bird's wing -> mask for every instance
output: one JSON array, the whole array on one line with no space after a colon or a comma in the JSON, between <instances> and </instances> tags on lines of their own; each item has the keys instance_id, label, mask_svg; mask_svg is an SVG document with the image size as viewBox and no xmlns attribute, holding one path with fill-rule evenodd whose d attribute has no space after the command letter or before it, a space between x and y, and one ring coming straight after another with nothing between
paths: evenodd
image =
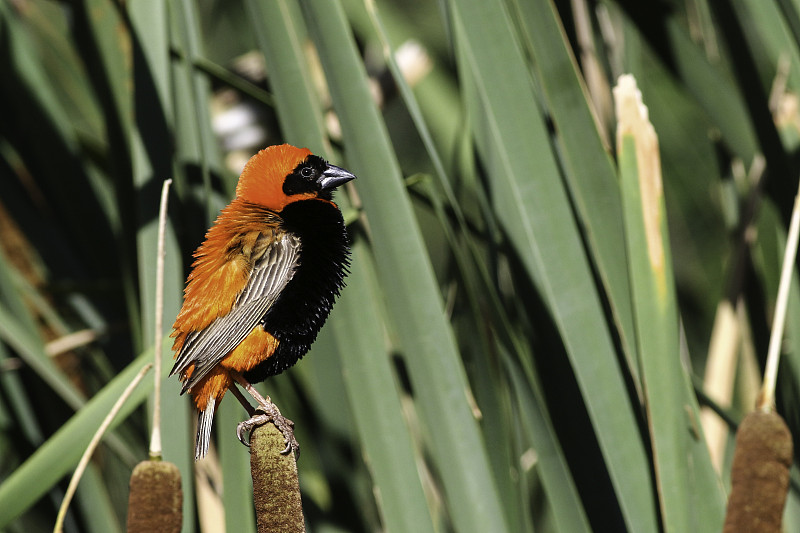
<instances>
[{"instance_id":1,"label":"bird's wing","mask_svg":"<svg viewBox=\"0 0 800 533\"><path fill-rule=\"evenodd\" d=\"M189 333L178 355L170 375L182 372L194 363L191 375L184 384L183 392L187 391L198 382L251 332L261 320L292 278L300 258L300 239L286 233L281 239L267 243L260 258L256 260L245 288L237 297L236 302L229 313L214 320L207 328ZM265 246L263 242L257 242L256 247Z\"/></svg>"}]
</instances>

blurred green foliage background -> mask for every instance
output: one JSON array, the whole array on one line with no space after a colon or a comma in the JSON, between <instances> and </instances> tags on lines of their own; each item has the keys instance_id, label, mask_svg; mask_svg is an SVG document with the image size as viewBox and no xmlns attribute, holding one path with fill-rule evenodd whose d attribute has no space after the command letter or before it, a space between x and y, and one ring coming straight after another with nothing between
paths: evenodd
<instances>
[{"instance_id":1,"label":"blurred green foliage background","mask_svg":"<svg viewBox=\"0 0 800 533\"><path fill-rule=\"evenodd\" d=\"M261 385L295 425L303 453L298 465L308 531L520 532L525 531L719 531L723 520L732 441L728 428L752 408L766 351L788 218L797 186L799 145L800 3L794 0L439 0L70 1L0 0L0 531L50 531L70 474L96 428L123 388L153 354L157 202L164 179L173 178L167 237L164 335L179 307L192 253L218 212L232 197L239 169L255 150L281 141L307 147L360 177L337 196L353 238L353 264L347 287L311 353L291 370ZM194 414L174 379L163 379L164 456L184 473L184 531L254 531L247 450L236 441L233 428L246 414L231 399L220 406L212 455L195 465L192 456ZM124 529L129 472L148 453L150 380L135 392L95 455L68 516L66 531L112 532ZM617 137L612 88L623 73L634 74L660 143L663 195L655 197L667 261L661 272L651 270L644 235L636 160ZM793 286L776 404L796 437L800 425L800 291ZM795 467L784 525L791 532L800 526Z\"/></svg>"}]
</instances>

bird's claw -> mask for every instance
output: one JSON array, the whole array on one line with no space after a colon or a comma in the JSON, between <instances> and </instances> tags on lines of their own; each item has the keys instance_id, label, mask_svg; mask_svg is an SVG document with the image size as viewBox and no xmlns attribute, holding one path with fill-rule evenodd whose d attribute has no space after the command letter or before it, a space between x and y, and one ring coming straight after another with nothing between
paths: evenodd
<instances>
[{"instance_id":1,"label":"bird's claw","mask_svg":"<svg viewBox=\"0 0 800 533\"><path fill-rule=\"evenodd\" d=\"M284 455L294 452L296 458L299 458L299 444L295 438L293 430L294 422L283 416L275 405L271 403L266 406L259 406L251 418L238 424L236 432L238 440L246 446L250 447L249 437L254 428L272 422L283 436L286 443L286 448L280 452Z\"/></svg>"}]
</instances>

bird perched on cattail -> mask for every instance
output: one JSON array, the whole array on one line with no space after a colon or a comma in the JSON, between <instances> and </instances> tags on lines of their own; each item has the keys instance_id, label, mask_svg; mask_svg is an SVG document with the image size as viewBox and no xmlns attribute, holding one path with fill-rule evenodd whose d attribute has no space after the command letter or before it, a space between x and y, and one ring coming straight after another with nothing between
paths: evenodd
<instances>
[{"instance_id":1,"label":"bird perched on cattail","mask_svg":"<svg viewBox=\"0 0 800 533\"><path fill-rule=\"evenodd\" d=\"M332 200L333 190L356 177L347 171L331 164L307 150L285 144L266 148L251 158L242 171L233 201L222 211L194 255L195 259L185 290L185 300L173 326L175 363L170 375L178 374L183 383L182 394L189 391L199 411L195 458L203 458L208 450L214 413L227 390L231 390L252 417L236 427L239 440L256 425L272 421L281 431L287 443L286 453L297 450L291 423L268 398L263 398L251 385L281 372L295 364L309 349L326 319L341 288L349 265L348 239L341 212ZM237 383L253 396L259 406L255 410L236 387Z\"/></svg>"}]
</instances>

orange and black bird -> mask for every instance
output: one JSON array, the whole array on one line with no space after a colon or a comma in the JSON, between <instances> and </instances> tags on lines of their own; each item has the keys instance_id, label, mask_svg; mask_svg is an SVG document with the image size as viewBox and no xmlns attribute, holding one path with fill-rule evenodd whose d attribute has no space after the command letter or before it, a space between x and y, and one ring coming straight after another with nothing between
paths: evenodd
<instances>
[{"instance_id":1,"label":"orange and black bird","mask_svg":"<svg viewBox=\"0 0 800 533\"><path fill-rule=\"evenodd\" d=\"M356 177L349 172L331 164L307 150L286 144L267 148L254 155L245 166L238 181L235 198L221 213L194 254L195 259L186 284L184 302L173 326L175 363L169 375L178 374L183 383L182 393L189 392L199 411L195 458L200 459L207 454L215 410L229 388L252 416L237 427L237 434L244 443L243 434L258 424L271 421L281 430L287 443L286 453L297 448L290 420L283 418L274 403L260 395L251 384L280 373L293 365L309 350L343 286L349 263L348 237L340 210L332 200L333 190ZM253 396L259 406L255 410L236 387L237 383Z\"/></svg>"}]
</instances>

